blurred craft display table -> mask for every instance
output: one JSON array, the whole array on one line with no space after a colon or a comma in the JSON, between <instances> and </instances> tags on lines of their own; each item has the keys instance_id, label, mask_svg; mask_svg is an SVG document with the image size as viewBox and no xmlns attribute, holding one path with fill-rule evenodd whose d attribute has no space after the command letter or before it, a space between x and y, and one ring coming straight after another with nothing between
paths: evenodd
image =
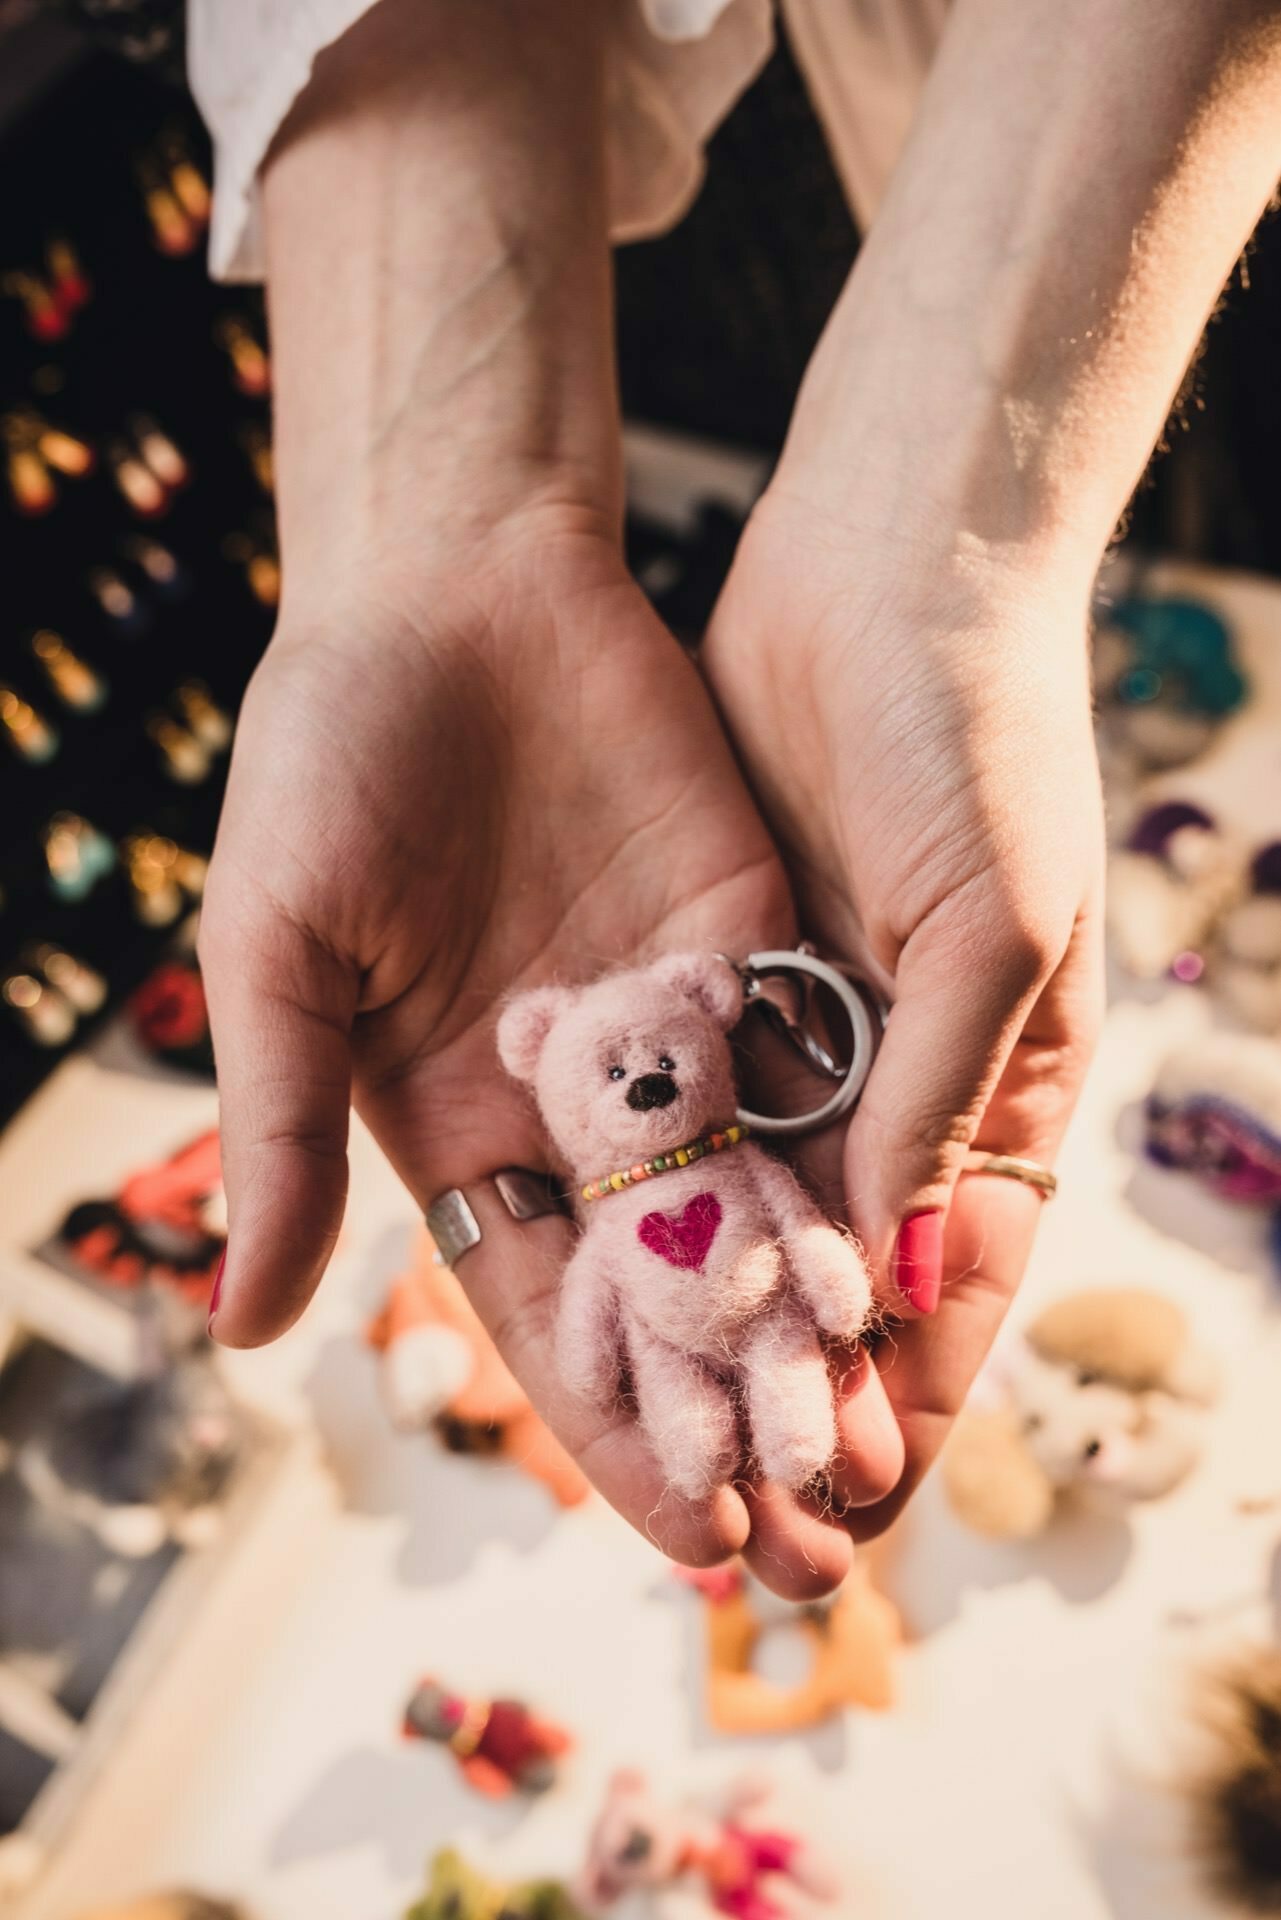
<instances>
[{"instance_id":1,"label":"blurred craft display table","mask_svg":"<svg viewBox=\"0 0 1281 1920\"><path fill-rule=\"evenodd\" d=\"M698 1713L696 1612L654 1553L599 1503L562 1515L533 1481L388 1432L359 1327L405 1252L411 1211L369 1140L356 1130L349 1228L324 1290L301 1326L274 1350L227 1357L239 1388L284 1420L316 1423L343 1503L327 1505L313 1476L277 1504L252 1558L215 1589L116 1738L54 1867L19 1909L23 1920L68 1920L82 1905L175 1880L237 1893L261 1920L384 1920L404 1908L434 1847L452 1841L500 1871L568 1870L610 1767L633 1760L674 1785L699 1788L766 1759L782 1781L781 1805L841 1855L850 1883L848 1913L906 1920L940 1909L977 1920L1024 1920L1033 1888L1038 1920L1193 1920L1204 1912L1174 1847L1174 1823L1136 1819L1125 1756L1148 1724L1154 1695L1206 1633L1179 1621L1257 1595L1241 1626L1262 1615L1281 1510L1243 1518L1238 1502L1281 1493L1280 1322L1257 1227L1137 1160L1121 1141L1165 1047L1205 1023L1206 1001L1183 989L1152 1004L1119 1000L1062 1163L1062 1197L1048 1212L1020 1312L1081 1281L1145 1279L1172 1293L1225 1356L1230 1381L1205 1467L1184 1490L1120 1528L1068 1524L1035 1549L991 1548L960 1532L928 1486L905 1529L894 1586L920 1638L902 1659L902 1703L885 1719L859 1716L783 1743L729 1742L710 1737ZM0 1180L18 1241L36 1241L85 1184L105 1190L132 1165L198 1131L213 1112L208 1091L127 1076L88 1058L62 1068L0 1146ZM530 1808L477 1802L442 1755L399 1742L399 1710L413 1681L433 1669L466 1689L518 1691L574 1728L581 1743L560 1790Z\"/></svg>"},{"instance_id":2,"label":"blurred craft display table","mask_svg":"<svg viewBox=\"0 0 1281 1920\"><path fill-rule=\"evenodd\" d=\"M497 1874L571 1873L611 1767L639 1763L672 1791L705 1789L764 1762L781 1784L778 1809L840 1858L849 1888L839 1912L865 1920L1027 1920L1208 1920L1213 1913L1182 1852L1177 1800L1164 1790L1179 1677L1190 1658L1235 1632L1274 1630L1273 1558L1281 1532L1281 1315L1260 1219L1228 1209L1137 1157L1138 1107L1166 1050L1212 1023L1212 1004L1193 988L1133 992L1119 984L1015 1318L1082 1284L1139 1281L1170 1294L1224 1359L1225 1391L1203 1468L1175 1495L1119 1524L1068 1520L1033 1547L994 1547L962 1532L929 1482L904 1523L888 1582L917 1638L901 1658L901 1703L884 1718L860 1715L784 1741L734 1742L712 1736L700 1718L698 1603L670 1579L660 1558L597 1501L563 1515L534 1481L389 1431L360 1329L407 1252L413 1211L366 1135L355 1129L349 1225L324 1288L299 1328L272 1350L225 1356L235 1386L275 1419L319 1436L338 1498L315 1468L302 1468L253 1549L217 1579L113 1742L53 1867L16 1910L22 1920L72 1920L79 1908L176 1882L236 1895L261 1920L393 1920L420 1889L427 1855L448 1842ZM201 1131L215 1114L210 1090L119 1071L109 1045L61 1067L0 1143L7 1245L35 1246L72 1202ZM574 1729L579 1745L554 1793L531 1805L476 1800L445 1756L398 1738L403 1700L427 1671L471 1692L516 1692ZM775 1635L767 1659L787 1663L787 1637Z\"/></svg>"}]
</instances>

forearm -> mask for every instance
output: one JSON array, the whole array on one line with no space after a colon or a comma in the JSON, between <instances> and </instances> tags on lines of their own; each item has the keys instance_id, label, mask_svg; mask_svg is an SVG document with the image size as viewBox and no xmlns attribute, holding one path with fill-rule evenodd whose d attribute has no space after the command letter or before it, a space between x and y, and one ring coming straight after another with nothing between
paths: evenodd
<instances>
[{"instance_id":1,"label":"forearm","mask_svg":"<svg viewBox=\"0 0 1281 1920\"><path fill-rule=\"evenodd\" d=\"M311 582L407 566L419 572L543 502L616 520L620 485L603 166L603 91L598 9L560 0L385 0L325 55L276 142L263 177L276 395L277 474L288 605Z\"/></svg>"},{"instance_id":2,"label":"forearm","mask_svg":"<svg viewBox=\"0 0 1281 1920\"><path fill-rule=\"evenodd\" d=\"M1151 452L1207 318L1281 171L1281 8L1246 0L958 0L907 153L808 373L778 483L813 500L863 542L890 554L933 541L964 558L1063 565L1077 581L1089 576Z\"/></svg>"}]
</instances>

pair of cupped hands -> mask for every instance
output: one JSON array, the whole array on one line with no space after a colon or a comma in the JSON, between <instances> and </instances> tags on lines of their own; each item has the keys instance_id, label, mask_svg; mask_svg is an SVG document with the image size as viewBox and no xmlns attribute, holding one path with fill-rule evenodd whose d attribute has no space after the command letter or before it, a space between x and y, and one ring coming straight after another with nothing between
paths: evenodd
<instances>
[{"instance_id":1,"label":"pair of cupped hands","mask_svg":"<svg viewBox=\"0 0 1281 1920\"><path fill-rule=\"evenodd\" d=\"M779 1593L814 1598L844 1577L854 1547L893 1519L937 1452L1019 1283L1042 1202L1033 1190L999 1177L957 1177L971 1145L1052 1163L1092 1048L1099 1007L1100 814L1085 661L1086 578L1076 594L935 534L861 525L785 461L748 524L699 659L688 658L626 572L614 518L566 486L550 487L432 561L370 554L363 588L325 583L321 564L294 591L245 701L200 934L218 1061L231 1233L214 1337L236 1347L270 1341L301 1313L324 1272L344 1215L348 1113L353 1102L421 1208L452 1186L468 1189L484 1233L458 1276L529 1397L615 1508L676 1559L706 1565L736 1550ZM693 1505L667 1489L627 1408L603 1422L559 1387L552 1342L558 1283L575 1230L559 1215L518 1224L483 1181L495 1168L551 1166L535 1110L499 1065L493 1029L511 991L689 948L745 953L804 937L859 966L893 1004L881 1050L853 1121L802 1141L792 1157L829 1212L859 1235L892 1329L873 1348L837 1355L840 1453L822 1501L745 1480ZM922 1212L943 1218L942 1289L902 1291L901 1224Z\"/></svg>"}]
</instances>

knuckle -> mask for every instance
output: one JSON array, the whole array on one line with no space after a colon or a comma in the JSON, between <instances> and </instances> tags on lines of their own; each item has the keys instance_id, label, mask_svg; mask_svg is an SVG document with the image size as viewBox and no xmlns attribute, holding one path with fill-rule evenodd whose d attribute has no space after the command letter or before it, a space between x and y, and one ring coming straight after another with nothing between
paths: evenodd
<instances>
[{"instance_id":1,"label":"knuckle","mask_svg":"<svg viewBox=\"0 0 1281 1920\"><path fill-rule=\"evenodd\" d=\"M1050 925L1040 919L1011 915L998 929L991 948L991 962L1003 989L1012 998L1021 999L1041 987L1054 971L1066 947L1066 938L1060 939Z\"/></svg>"},{"instance_id":2,"label":"knuckle","mask_svg":"<svg viewBox=\"0 0 1281 1920\"><path fill-rule=\"evenodd\" d=\"M346 1141L343 1133L332 1125L319 1122L314 1123L299 1119L262 1127L252 1143L256 1150L276 1156L282 1152L295 1154L305 1159L318 1160L329 1166L346 1163Z\"/></svg>"},{"instance_id":3,"label":"knuckle","mask_svg":"<svg viewBox=\"0 0 1281 1920\"><path fill-rule=\"evenodd\" d=\"M900 1114L893 1130L893 1144L896 1151L911 1158L914 1163L925 1161L936 1163L941 1177L955 1158L968 1147L977 1125L977 1115L970 1111L959 1111L951 1107L926 1107Z\"/></svg>"}]
</instances>

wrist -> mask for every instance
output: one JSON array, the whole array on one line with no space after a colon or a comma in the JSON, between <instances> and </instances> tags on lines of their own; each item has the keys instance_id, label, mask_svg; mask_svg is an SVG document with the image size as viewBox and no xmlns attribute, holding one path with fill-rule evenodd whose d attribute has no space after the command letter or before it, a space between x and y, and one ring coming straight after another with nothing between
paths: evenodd
<instances>
[{"instance_id":1,"label":"wrist","mask_svg":"<svg viewBox=\"0 0 1281 1920\"><path fill-rule=\"evenodd\" d=\"M805 600L819 650L835 635L872 639L883 648L891 631L899 644L918 650L936 636L949 648L959 633L1000 632L1011 645L1020 634L1029 646L1039 638L1060 646L1065 633L1087 634L1090 602L1103 542L1084 537L1078 527L1021 498L1000 503L991 489L978 501L930 462L872 458L868 436L858 435L856 456L830 442L824 447L790 444L750 522L750 542L764 553L789 554L788 575L806 579Z\"/></svg>"},{"instance_id":2,"label":"wrist","mask_svg":"<svg viewBox=\"0 0 1281 1920\"><path fill-rule=\"evenodd\" d=\"M316 77L280 135L263 179L276 390L277 480L286 580L416 563L429 573L485 534L546 504L617 522L621 519L621 457L612 358L611 291L605 204L602 58L595 12L569 0L490 0L486 6L458 10L453 0L384 0L318 63Z\"/></svg>"},{"instance_id":3,"label":"wrist","mask_svg":"<svg viewBox=\"0 0 1281 1920\"><path fill-rule=\"evenodd\" d=\"M833 537L853 543L863 563L965 588L985 597L1055 590L1084 605L1125 494L1113 494L1099 477L1053 456L1037 436L1037 421L1055 409L1051 396L1039 396L1036 407L999 368L977 365L963 340L862 322L861 303L837 315L810 365L771 491L803 512L819 515Z\"/></svg>"},{"instance_id":4,"label":"wrist","mask_svg":"<svg viewBox=\"0 0 1281 1920\"><path fill-rule=\"evenodd\" d=\"M628 575L614 528L602 511L572 493L573 476L547 484L486 523L458 531L448 544L431 537L385 539L369 549L358 566L309 546L286 573L280 616L268 653L274 662L321 651L337 658L365 657L370 671L382 677L424 669L430 674L482 671L502 685L503 696L527 674L536 680L548 670L546 645L530 645L530 635L555 633L567 651L587 635L607 630L617 638L637 590Z\"/></svg>"},{"instance_id":5,"label":"wrist","mask_svg":"<svg viewBox=\"0 0 1281 1920\"><path fill-rule=\"evenodd\" d=\"M881 504L878 538L901 524L969 544L998 564L1079 578L1092 572L1155 445L1204 322L1276 179L1275 128L1281 93L1281 41L1252 0L1171 0L1155 13L1094 0L1067 9L1051 0L957 0L905 151L806 379L788 452L789 486L809 488L858 523L867 517L869 493Z\"/></svg>"}]
</instances>

